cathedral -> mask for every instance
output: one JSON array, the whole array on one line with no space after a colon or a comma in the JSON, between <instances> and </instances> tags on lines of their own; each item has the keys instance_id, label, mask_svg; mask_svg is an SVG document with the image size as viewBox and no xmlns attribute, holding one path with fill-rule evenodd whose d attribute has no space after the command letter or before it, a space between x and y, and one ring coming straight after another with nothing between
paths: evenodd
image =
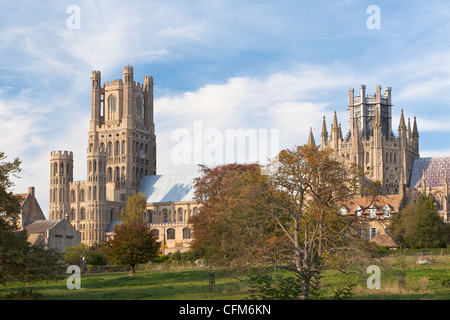
<instances>
[{"instance_id":1,"label":"cathedral","mask_svg":"<svg viewBox=\"0 0 450 320\"><path fill-rule=\"evenodd\" d=\"M93 71L91 75L91 116L87 147L87 179L83 181L73 181L73 153L69 151L52 151L50 157L50 191L49 220L66 219L81 235L81 241L89 246L101 243L114 233L113 226L120 223L120 213L125 208L128 197L140 192L147 197L147 209L144 213L144 219L153 235L162 243L165 253L188 250L191 239L191 230L188 221L191 216L197 214L200 205L194 200L194 181L200 174L178 174L156 175L156 141L154 119L153 77L145 75L143 84L134 81L132 66L124 66L122 79L118 79L102 84L100 71ZM448 199L450 194L447 182L447 174L450 170L450 157L419 158L419 136L416 118L405 120L402 109L396 135L392 123L392 99L390 86L383 91L379 84L374 94L366 95L366 87L362 85L357 96L352 88L348 90L348 133L344 136L335 111L329 133L324 116L320 138L321 148L331 148L339 159L352 162L362 167L370 179L383 182L385 192L376 203L368 204L363 197L343 206L340 213L365 217L366 225L361 227L361 235L369 240L378 235L384 235L392 215L398 212L408 203L416 200L421 193L432 196L443 219L448 222L450 209ZM307 143L315 144L312 128Z\"/></svg>"},{"instance_id":2,"label":"cathedral","mask_svg":"<svg viewBox=\"0 0 450 320\"><path fill-rule=\"evenodd\" d=\"M143 177L156 174L156 146L155 127L153 121L153 77L145 76L143 85L133 80L133 67L127 65L123 70L123 78L101 84L101 72L92 71L91 82L91 116L87 152L87 181L73 181L73 153L68 151L52 151L50 159L50 194L49 219L63 219L67 213L72 224L81 234L83 243L90 245L106 240L106 230L110 222L120 220L120 212L124 207L128 197L135 194Z\"/></svg>"},{"instance_id":3,"label":"cathedral","mask_svg":"<svg viewBox=\"0 0 450 320\"><path fill-rule=\"evenodd\" d=\"M143 84L134 81L133 67L126 65L123 69L123 79L118 79L102 84L100 71L93 71L91 75L91 116L87 147L87 179L83 181L73 181L73 153L69 151L52 151L50 157L50 193L49 220L67 219L75 229L81 233L81 242L89 246L101 243L114 234L114 226L121 222L120 213L125 208L128 197L140 191L147 199L147 209L144 213L144 219L152 233L161 242L164 253L188 250L191 239L191 231L187 222L190 217L198 212L198 205L193 199L193 184L197 174L175 175L156 175L156 141L154 119L153 77L145 75Z\"/></svg>"},{"instance_id":4,"label":"cathedral","mask_svg":"<svg viewBox=\"0 0 450 320\"><path fill-rule=\"evenodd\" d=\"M439 213L446 222L450 222L449 191L447 181L447 172L450 172L450 157L419 158L419 136L416 118L414 117L412 125L409 117L406 122L402 109L397 130L398 134L394 135L394 129L392 125L392 100L391 93L392 89L388 87L382 92L381 86L377 84L375 92L371 95L366 95L366 86L361 84L359 93L355 95L354 89L350 88L348 92L348 118L349 130L345 136L342 133L341 125L338 121L336 111L329 132L327 128L325 116L323 120L320 144L321 148L333 148L336 158L357 164L362 168L369 179L383 182L383 193L376 202L372 203L363 197L355 199L341 208L340 213L359 216L363 222L359 231L362 237L369 240L378 235L385 235L393 214L397 213L407 204L416 200L421 193L432 197ZM308 144L315 144L314 136L311 129L308 140Z\"/></svg>"}]
</instances>

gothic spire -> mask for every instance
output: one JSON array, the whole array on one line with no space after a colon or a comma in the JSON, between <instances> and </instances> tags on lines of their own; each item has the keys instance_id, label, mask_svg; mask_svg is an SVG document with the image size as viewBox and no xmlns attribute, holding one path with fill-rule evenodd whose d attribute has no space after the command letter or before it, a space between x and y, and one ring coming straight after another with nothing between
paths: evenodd
<instances>
[{"instance_id":1,"label":"gothic spire","mask_svg":"<svg viewBox=\"0 0 450 320\"><path fill-rule=\"evenodd\" d=\"M312 146L316 146L312 130L311 126L310 129L307 145Z\"/></svg>"}]
</instances>

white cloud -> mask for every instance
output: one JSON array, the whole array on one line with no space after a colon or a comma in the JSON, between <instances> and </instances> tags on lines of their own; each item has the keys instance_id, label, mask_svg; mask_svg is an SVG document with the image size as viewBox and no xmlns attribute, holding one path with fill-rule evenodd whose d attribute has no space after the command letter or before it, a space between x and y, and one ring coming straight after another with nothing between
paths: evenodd
<instances>
[{"instance_id":1,"label":"white cloud","mask_svg":"<svg viewBox=\"0 0 450 320\"><path fill-rule=\"evenodd\" d=\"M155 100L155 117L158 147L158 172L171 172L180 170L177 164L171 161L171 153L180 141L171 141L172 133L178 129L185 129L191 132L192 140L194 135L194 126L196 122L201 121L203 133L207 130L215 130L225 136L226 130L249 129L259 133L259 129L278 130L279 140L278 145L280 149L306 143L310 126L314 127L316 138L320 137L322 116L327 115L330 122L332 113L328 108L330 104L327 100L330 91L342 91L344 85L349 83L349 79L338 72L339 67L304 66L300 69L287 72L280 72L262 78L239 77L230 79L222 84L212 84L206 85L193 92L188 92L178 95L161 97ZM203 147L199 151L203 153L207 141L203 141Z\"/></svg>"}]
</instances>

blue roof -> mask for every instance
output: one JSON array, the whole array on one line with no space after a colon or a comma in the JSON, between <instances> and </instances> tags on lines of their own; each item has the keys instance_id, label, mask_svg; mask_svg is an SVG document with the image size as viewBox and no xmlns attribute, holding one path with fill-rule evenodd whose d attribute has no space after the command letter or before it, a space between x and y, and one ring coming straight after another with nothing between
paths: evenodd
<instances>
[{"instance_id":1,"label":"blue roof","mask_svg":"<svg viewBox=\"0 0 450 320\"><path fill-rule=\"evenodd\" d=\"M194 178L200 177L201 173L190 173L188 174L170 174L146 176L142 178L138 192L142 192L147 198L147 203L171 202L186 201L194 201Z\"/></svg>"}]
</instances>

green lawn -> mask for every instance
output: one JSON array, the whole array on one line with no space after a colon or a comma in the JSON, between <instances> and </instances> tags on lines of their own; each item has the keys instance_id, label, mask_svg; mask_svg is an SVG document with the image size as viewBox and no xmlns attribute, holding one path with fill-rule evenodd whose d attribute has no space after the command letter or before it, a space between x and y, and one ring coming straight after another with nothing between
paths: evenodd
<instances>
[{"instance_id":1,"label":"green lawn","mask_svg":"<svg viewBox=\"0 0 450 320\"><path fill-rule=\"evenodd\" d=\"M87 274L81 274L81 289L69 290L66 285L67 277L57 281L35 283L31 285L20 283L9 284L5 287L0 287L0 295L5 295L23 288L30 289L41 294L40 299L61 300L112 300L116 299L125 300L140 300L144 299L159 300L238 300L245 299L248 295L248 285L224 273L216 273L216 287L214 291L209 291L209 270L202 268L180 268L169 270L137 271L137 276L131 277L127 272ZM333 271L324 272L322 282L324 299L328 299L332 297L336 289L346 287L349 283L354 283L352 299L427 299L450 300L450 289L448 285L450 278L450 256L436 256L436 264L420 265L416 264L414 256L406 258L406 289L399 289L397 281L397 273L399 269L398 259L394 257L384 258L381 267L381 289L368 289L366 285L366 278L354 274L348 275Z\"/></svg>"}]
</instances>

